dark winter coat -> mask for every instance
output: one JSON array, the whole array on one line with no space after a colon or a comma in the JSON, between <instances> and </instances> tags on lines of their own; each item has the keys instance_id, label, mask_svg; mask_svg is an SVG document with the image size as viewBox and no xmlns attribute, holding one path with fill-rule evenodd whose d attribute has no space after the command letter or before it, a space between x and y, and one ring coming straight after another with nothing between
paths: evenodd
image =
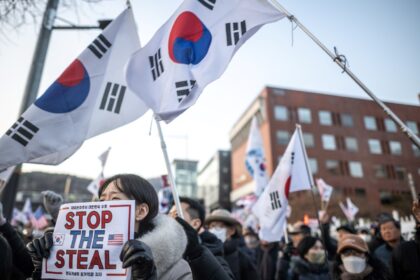
<instances>
[{"instance_id":1,"label":"dark winter coat","mask_svg":"<svg viewBox=\"0 0 420 280\"><path fill-rule=\"evenodd\" d=\"M213 234L208 231L204 231L204 232L200 234L201 242L202 240L202 245L208 249L217 260L222 267L224 271L228 276L227 280L228 279L235 279L235 278L229 266L224 257L224 250L223 243ZM221 274L215 274L215 278L198 278L201 279L227 279L222 277L223 274L219 273ZM191 262L190 265L191 267Z\"/></svg>"},{"instance_id":2,"label":"dark winter coat","mask_svg":"<svg viewBox=\"0 0 420 280\"><path fill-rule=\"evenodd\" d=\"M225 240L224 247L225 259L229 265L230 268L234 275L237 280L259 280L260 278L258 274L255 266L249 256L244 253L239 247L240 239L235 236L229 240Z\"/></svg>"},{"instance_id":3,"label":"dark winter coat","mask_svg":"<svg viewBox=\"0 0 420 280\"><path fill-rule=\"evenodd\" d=\"M330 276L328 266L327 264L312 264L305 260L300 257L293 257L291 262L287 261L283 261L281 269L282 271L279 272L278 275L283 275L284 280L331 280Z\"/></svg>"},{"instance_id":4,"label":"dark winter coat","mask_svg":"<svg viewBox=\"0 0 420 280\"><path fill-rule=\"evenodd\" d=\"M420 227L417 227L415 239L411 241L402 243L397 247L395 249L392 256L392 263L394 278L400 280L416 280L420 279Z\"/></svg>"},{"instance_id":5,"label":"dark winter coat","mask_svg":"<svg viewBox=\"0 0 420 280\"><path fill-rule=\"evenodd\" d=\"M256 250L257 267L261 280L274 280L276 272L276 266L279 250L278 243L271 243L266 246L260 245Z\"/></svg>"},{"instance_id":6,"label":"dark winter coat","mask_svg":"<svg viewBox=\"0 0 420 280\"><path fill-rule=\"evenodd\" d=\"M374 255L377 259L381 260L384 264L388 266L389 269L391 269L392 254L394 249L394 248L389 245L386 243L385 243L380 246L374 251Z\"/></svg>"},{"instance_id":7,"label":"dark winter coat","mask_svg":"<svg viewBox=\"0 0 420 280\"><path fill-rule=\"evenodd\" d=\"M13 258L13 269L11 279L15 280L24 279L31 277L34 267L30 256L23 241L20 236L10 224L6 222L4 225L0 226L0 232L7 241L10 246L12 250ZM1 280L1 274L0 277Z\"/></svg>"},{"instance_id":8,"label":"dark winter coat","mask_svg":"<svg viewBox=\"0 0 420 280\"><path fill-rule=\"evenodd\" d=\"M367 264L366 268L362 273L358 274L351 274L346 272L341 260L339 254L333 264L332 273L332 279L336 280L389 280L393 279L389 270L387 266L381 261L372 256L368 256ZM398 277L394 279L399 280Z\"/></svg>"},{"instance_id":9,"label":"dark winter coat","mask_svg":"<svg viewBox=\"0 0 420 280\"><path fill-rule=\"evenodd\" d=\"M321 232L322 233L324 237L323 240L325 240L325 247L327 251L329 260L333 260L336 254L337 250L337 241L330 236L330 224L328 223L324 224L321 224L322 229Z\"/></svg>"}]
</instances>

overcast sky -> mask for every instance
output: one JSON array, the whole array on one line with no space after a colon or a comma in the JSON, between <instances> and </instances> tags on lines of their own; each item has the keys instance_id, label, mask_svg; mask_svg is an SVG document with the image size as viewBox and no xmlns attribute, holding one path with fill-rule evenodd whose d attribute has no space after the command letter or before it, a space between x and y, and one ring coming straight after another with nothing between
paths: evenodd
<instances>
[{"instance_id":1,"label":"overcast sky","mask_svg":"<svg viewBox=\"0 0 420 280\"><path fill-rule=\"evenodd\" d=\"M337 67L326 54L298 29L293 32L294 42L292 47L291 24L286 18L278 22L265 26L240 49L222 77L207 87L196 104L169 125L163 125L170 158L186 158L200 161L200 166L204 165L218 149L229 149L229 131L243 112L266 85L367 98L360 88ZM420 90L420 0L354 0L350 1L338 0L283 0L282 4L292 13L330 49L337 45L339 52L347 56L351 70L382 100L419 105L418 94ZM97 156L108 147L112 148L105 171L107 176L123 172L135 173L147 177L165 174L165 167L155 124L149 136L152 115L148 113L140 119L130 124L87 141L79 151L65 162L57 166L24 164L24 171L38 170L73 174L93 178L101 171ZM17 117L39 29L39 24L27 24L16 30L7 30L7 37L0 38L0 133L4 133L13 123ZM99 31L53 31L40 89L40 95L97 35ZM133 0L132 2L142 44L146 44L156 31L170 16L181 2L180 0ZM114 18L123 10L125 1L104 1L89 4L78 0L78 7L59 8L58 16L79 24L94 24L97 19Z\"/></svg>"}]
</instances>

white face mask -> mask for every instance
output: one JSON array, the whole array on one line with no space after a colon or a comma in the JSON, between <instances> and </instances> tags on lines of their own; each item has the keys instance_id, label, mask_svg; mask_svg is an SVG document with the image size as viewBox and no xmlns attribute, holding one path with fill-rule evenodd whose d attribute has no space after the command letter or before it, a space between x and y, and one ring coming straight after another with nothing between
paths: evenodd
<instances>
[{"instance_id":1,"label":"white face mask","mask_svg":"<svg viewBox=\"0 0 420 280\"><path fill-rule=\"evenodd\" d=\"M342 261L345 269L346 271L352 274L356 274L360 273L365 270L366 266L366 259L359 257L353 256L349 256L347 257L342 257Z\"/></svg>"},{"instance_id":2,"label":"white face mask","mask_svg":"<svg viewBox=\"0 0 420 280\"><path fill-rule=\"evenodd\" d=\"M362 235L358 235L367 243L369 243L371 240L371 236L366 234L360 234Z\"/></svg>"},{"instance_id":3,"label":"white face mask","mask_svg":"<svg viewBox=\"0 0 420 280\"><path fill-rule=\"evenodd\" d=\"M226 228L214 227L216 228L209 229L209 233L210 232L213 234L220 240L224 243L226 239Z\"/></svg>"}]
</instances>

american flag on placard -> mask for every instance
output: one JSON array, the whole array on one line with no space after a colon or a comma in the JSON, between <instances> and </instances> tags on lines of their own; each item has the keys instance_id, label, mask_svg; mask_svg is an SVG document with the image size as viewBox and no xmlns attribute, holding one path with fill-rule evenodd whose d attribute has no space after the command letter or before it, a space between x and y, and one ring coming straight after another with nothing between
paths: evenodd
<instances>
[{"instance_id":1,"label":"american flag on placard","mask_svg":"<svg viewBox=\"0 0 420 280\"><path fill-rule=\"evenodd\" d=\"M31 215L30 220L32 224L33 227L37 229L42 229L48 226L48 222L42 209L40 205L35 212Z\"/></svg>"},{"instance_id":2,"label":"american flag on placard","mask_svg":"<svg viewBox=\"0 0 420 280\"><path fill-rule=\"evenodd\" d=\"M109 234L108 241L108 245L123 245L123 234Z\"/></svg>"}]
</instances>

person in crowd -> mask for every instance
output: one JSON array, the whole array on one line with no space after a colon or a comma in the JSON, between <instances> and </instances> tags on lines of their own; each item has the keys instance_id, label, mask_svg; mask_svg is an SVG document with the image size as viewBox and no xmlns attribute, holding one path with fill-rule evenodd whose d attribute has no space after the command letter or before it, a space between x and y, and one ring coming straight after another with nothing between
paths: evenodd
<instances>
[{"instance_id":1,"label":"person in crowd","mask_svg":"<svg viewBox=\"0 0 420 280\"><path fill-rule=\"evenodd\" d=\"M394 279L403 280L416 280L420 279L420 202L416 200L413 204L412 212L416 220L416 224L415 239L410 241L401 243L400 245L396 247L393 253L392 258L392 265L393 269Z\"/></svg>"},{"instance_id":2,"label":"person in crowd","mask_svg":"<svg viewBox=\"0 0 420 280\"><path fill-rule=\"evenodd\" d=\"M403 241L401 235L400 226L399 222L390 217L390 218L382 220L379 225L380 232L381 236L385 243L378 247L374 252L374 256L379 259L391 269L391 262L393 250Z\"/></svg>"},{"instance_id":3,"label":"person in crowd","mask_svg":"<svg viewBox=\"0 0 420 280\"><path fill-rule=\"evenodd\" d=\"M262 280L273 280L275 279L277 259L279 254L279 244L276 242L268 242L264 240L260 240L260 244L256 249L256 254L257 266L258 272Z\"/></svg>"},{"instance_id":4,"label":"person in crowd","mask_svg":"<svg viewBox=\"0 0 420 280\"><path fill-rule=\"evenodd\" d=\"M378 247L384 244L384 242L380 234L379 227L379 225L377 221L375 221L371 224L370 229L370 233L372 237L371 241L369 242L368 243L369 250L370 252L374 252Z\"/></svg>"},{"instance_id":5,"label":"person in crowd","mask_svg":"<svg viewBox=\"0 0 420 280\"><path fill-rule=\"evenodd\" d=\"M1 279L8 280L12 280L11 276L13 269L13 261L12 263L13 258L12 249L11 249L9 244L5 238L1 235L0 236L0 271Z\"/></svg>"},{"instance_id":6,"label":"person in crowd","mask_svg":"<svg viewBox=\"0 0 420 280\"><path fill-rule=\"evenodd\" d=\"M1 247L0 251L1 253L0 264L2 267L0 271L5 273L0 273L0 279L5 275L10 275L10 279L16 280L23 279L30 277L34 268L31 258L26 248L23 240L21 237L5 218L3 214L3 206L0 201L0 227ZM8 271L4 271L3 269L7 269L8 267Z\"/></svg>"},{"instance_id":7,"label":"person in crowd","mask_svg":"<svg viewBox=\"0 0 420 280\"><path fill-rule=\"evenodd\" d=\"M388 268L379 260L370 254L367 244L362 238L357 235L351 234L346 234L343 238L339 240L337 253L332 270L332 279L347 280L391 280L392 278Z\"/></svg>"},{"instance_id":8,"label":"person in crowd","mask_svg":"<svg viewBox=\"0 0 420 280\"><path fill-rule=\"evenodd\" d=\"M239 232L240 224L237 220L230 216L230 212L224 209L216 209L205 219L205 224L208 228L210 232L217 236L224 244L224 248L225 258L236 279L247 280L256 280L260 279L255 266L251 259L240 247L241 237Z\"/></svg>"},{"instance_id":9,"label":"person in crowd","mask_svg":"<svg viewBox=\"0 0 420 280\"><path fill-rule=\"evenodd\" d=\"M302 239L308 236L311 236L311 231L310 227L309 227L302 222L300 221L298 221L292 226L288 233L290 238L292 239L293 244L294 248L297 248L299 244Z\"/></svg>"},{"instance_id":10,"label":"person in crowd","mask_svg":"<svg viewBox=\"0 0 420 280\"><path fill-rule=\"evenodd\" d=\"M125 243L121 252L120 257L124 268L131 267L132 271L132 279L163 280L183 280L192 279L192 275L191 270L187 262L183 259L183 255L187 248L187 236L182 226L175 220L167 216L158 214L158 210L159 204L156 192L150 183L146 180L136 175L126 174L114 176L106 180L100 188L98 195L101 201L120 200L135 200L136 204L135 213L135 233L136 239L130 240ZM47 233L41 238L35 240L27 245L37 270L42 262L42 257L48 257L50 249L52 246L52 234ZM40 274L35 274L33 279L39 279Z\"/></svg>"},{"instance_id":11,"label":"person in crowd","mask_svg":"<svg viewBox=\"0 0 420 280\"><path fill-rule=\"evenodd\" d=\"M289 258L284 255L281 261L276 274L276 280L324 280L330 279L329 270L326 260L326 253L320 239L312 236L307 236L300 241L297 249L299 256L295 258Z\"/></svg>"},{"instance_id":12,"label":"person in crowd","mask_svg":"<svg viewBox=\"0 0 420 280\"><path fill-rule=\"evenodd\" d=\"M197 201L193 199L185 197L180 197L181 207L183 212L184 220L188 225L181 223L186 231L189 241L189 245L187 246L187 251L193 252L198 256L193 258L186 252L186 260L188 261L192 271L194 279L213 279L217 280L230 279L235 279L233 274L228 264L224 258L224 251L223 244L215 235L204 229L205 213L204 207ZM177 211L174 204L168 213L175 218L177 217ZM188 247L194 247L190 245L197 242L196 248L191 248L190 251ZM200 240L202 244L198 244Z\"/></svg>"},{"instance_id":13,"label":"person in crowd","mask_svg":"<svg viewBox=\"0 0 420 280\"><path fill-rule=\"evenodd\" d=\"M348 223L341 225L336 229L337 233L338 242L339 241L346 235L349 234L356 234L357 232L353 225Z\"/></svg>"},{"instance_id":14,"label":"person in crowd","mask_svg":"<svg viewBox=\"0 0 420 280\"><path fill-rule=\"evenodd\" d=\"M250 227L248 227L243 230L243 235L247 249L254 250L259 247L259 238L257 233Z\"/></svg>"}]
</instances>

